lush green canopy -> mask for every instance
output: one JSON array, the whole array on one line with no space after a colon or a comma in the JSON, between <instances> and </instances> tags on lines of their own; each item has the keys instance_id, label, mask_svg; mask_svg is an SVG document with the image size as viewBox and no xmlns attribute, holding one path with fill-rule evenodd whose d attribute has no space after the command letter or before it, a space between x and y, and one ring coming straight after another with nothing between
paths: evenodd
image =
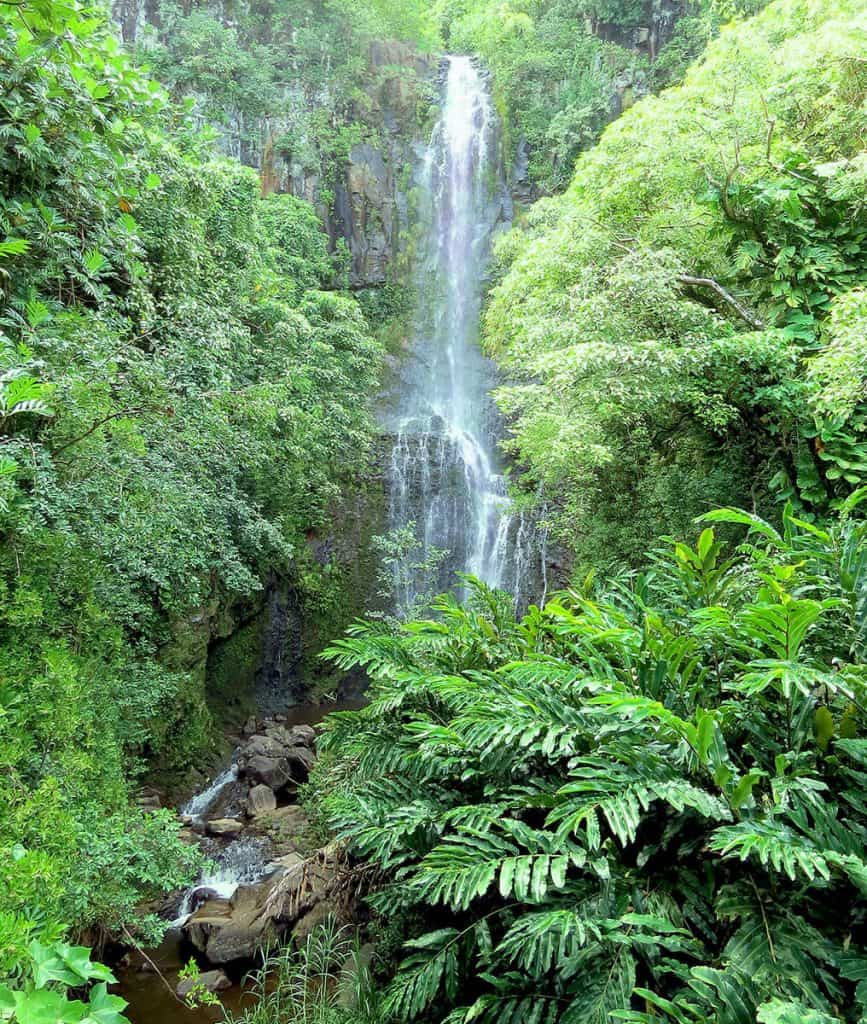
<instances>
[{"instance_id":1,"label":"lush green canopy","mask_svg":"<svg viewBox=\"0 0 867 1024\"><path fill-rule=\"evenodd\" d=\"M864 7L858 2L779 0L753 20L726 29L680 86L636 105L606 131L599 146L582 157L566 196L539 203L499 248L504 277L495 289L486 320L487 347L514 382L500 391L501 404L511 418L514 452L544 484L568 542L583 562L626 558L636 564L655 535L685 527L693 514L733 499L763 503L770 494L789 496L808 512L834 508L867 472L867 449L864 445L863 366L858 364L856 337L862 336L867 224L863 202L865 175Z\"/></svg>"},{"instance_id":2,"label":"lush green canopy","mask_svg":"<svg viewBox=\"0 0 867 1024\"><path fill-rule=\"evenodd\" d=\"M207 751L211 738L201 667L183 653L199 623L258 594L271 571L303 576L314 590L330 586L327 566L307 567L306 532L328 521L331 502L362 466L372 432L366 404L377 380L380 351L355 300L331 289L335 269L313 208L287 195L260 200L257 176L234 162L213 160L159 87L145 79L120 51L99 13L78 5L39 4L0 8L0 75L4 146L0 160L0 601L0 676L2 680L0 833L16 842L0 848L0 969L9 970L29 937L53 937L59 923L115 926L131 919L138 898L176 885L189 873L192 854L170 841L176 826L170 817L128 809L128 786L146 766L184 767Z\"/></svg>"}]
</instances>

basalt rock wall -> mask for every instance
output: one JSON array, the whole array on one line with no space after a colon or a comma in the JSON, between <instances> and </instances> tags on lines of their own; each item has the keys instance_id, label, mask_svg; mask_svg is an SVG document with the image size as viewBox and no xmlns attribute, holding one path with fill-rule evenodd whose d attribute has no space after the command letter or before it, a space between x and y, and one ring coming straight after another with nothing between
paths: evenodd
<instances>
[{"instance_id":1,"label":"basalt rock wall","mask_svg":"<svg viewBox=\"0 0 867 1024\"><path fill-rule=\"evenodd\" d=\"M366 69L360 77L360 89L349 107L337 103L336 89L327 83L312 90L300 71L293 81L291 67L270 111L252 117L231 102L229 89L215 118L214 97L198 87L195 77L184 86L184 95L194 100L193 115L216 130L220 151L259 171L264 196L276 192L290 193L315 205L335 252L344 252L349 286L357 289L381 286L395 276L407 240L413 162L427 131L427 118L438 61L399 41L379 40L369 43ZM112 0L112 13L122 40L129 48L147 49L161 43L172 30L161 24L158 0ZM311 119L335 131L352 130L356 140L336 153L324 151L322 140L307 128ZM234 24L231 4L217 1L196 6L230 29Z\"/></svg>"}]
</instances>

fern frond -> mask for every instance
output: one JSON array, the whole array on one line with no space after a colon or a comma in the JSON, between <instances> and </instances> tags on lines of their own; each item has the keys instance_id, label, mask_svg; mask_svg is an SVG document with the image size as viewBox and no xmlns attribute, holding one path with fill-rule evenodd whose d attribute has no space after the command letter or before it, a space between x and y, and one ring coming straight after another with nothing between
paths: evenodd
<instances>
[{"instance_id":1,"label":"fern frond","mask_svg":"<svg viewBox=\"0 0 867 1024\"><path fill-rule=\"evenodd\" d=\"M723 802L705 790L677 776L654 778L599 758L584 758L574 761L570 767L571 781L557 790L558 805L549 813L546 824L559 825L558 833L562 835L577 834L583 826L589 849L597 849L601 843L601 827L604 822L624 847L634 841L644 811L656 800L661 800L680 811L688 807L705 817L717 820L730 818L730 812Z\"/></svg>"},{"instance_id":2,"label":"fern frond","mask_svg":"<svg viewBox=\"0 0 867 1024\"><path fill-rule=\"evenodd\" d=\"M549 909L522 915L509 929L495 950L496 954L522 968L534 976L544 975L556 964L574 960L580 950L590 940L602 941L602 930L595 917L583 915L574 909Z\"/></svg>"},{"instance_id":3,"label":"fern frond","mask_svg":"<svg viewBox=\"0 0 867 1024\"><path fill-rule=\"evenodd\" d=\"M456 928L446 928L426 935L420 939L408 942L406 946L417 951L400 964L399 973L385 995L384 1007L387 1013L400 1020L412 1020L419 1016L441 993L449 1000L454 1000L457 993L460 974L458 941L461 935Z\"/></svg>"},{"instance_id":4,"label":"fern frond","mask_svg":"<svg viewBox=\"0 0 867 1024\"><path fill-rule=\"evenodd\" d=\"M725 826L715 830L709 841L710 848L724 856L737 856L743 861L754 855L761 864L785 872L790 879L795 880L800 872L809 882L819 877L827 881L831 876L831 869L825 851L818 849L813 842L779 819L750 819L731 826Z\"/></svg>"}]
</instances>

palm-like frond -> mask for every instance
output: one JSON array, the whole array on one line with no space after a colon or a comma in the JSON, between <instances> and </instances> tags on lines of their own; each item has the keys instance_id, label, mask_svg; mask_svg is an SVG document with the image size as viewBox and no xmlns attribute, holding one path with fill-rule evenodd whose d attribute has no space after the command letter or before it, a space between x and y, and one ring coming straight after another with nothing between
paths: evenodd
<instances>
[{"instance_id":1,"label":"palm-like frond","mask_svg":"<svg viewBox=\"0 0 867 1024\"><path fill-rule=\"evenodd\" d=\"M861 528L846 523L823 530L787 515L782 532L748 513L721 512L708 518L749 528L734 556L726 559L711 530L660 557L653 573L600 598L598 586L563 593L519 623L488 588L478 586L468 607L443 597L436 618L387 633L360 625L334 651L343 664L365 665L374 678L371 704L328 725L325 745L348 762L337 790L326 802L333 824L359 855L376 862L391 877L370 902L382 913L420 912L432 924L411 943L387 997L395 1018L531 1024L651 1024L791 1024L793 1014L825 1024L843 1007L852 1020L867 1001L867 955L859 945L858 893L867 892L867 797L867 741L861 739L865 667L845 659L858 648L860 598L852 597L863 547Z\"/></svg>"}]
</instances>

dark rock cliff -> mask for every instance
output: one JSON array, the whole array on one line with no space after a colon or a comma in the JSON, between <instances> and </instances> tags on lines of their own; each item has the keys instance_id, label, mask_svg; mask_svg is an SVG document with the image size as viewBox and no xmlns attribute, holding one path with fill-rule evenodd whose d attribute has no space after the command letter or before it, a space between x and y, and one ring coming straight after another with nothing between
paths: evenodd
<instances>
[{"instance_id":1,"label":"dark rock cliff","mask_svg":"<svg viewBox=\"0 0 867 1024\"><path fill-rule=\"evenodd\" d=\"M426 117L437 60L418 54L412 47L397 41L374 41L369 47L361 91L351 110L339 114L332 109L333 93L327 86L312 94L301 79L286 81L278 110L251 119L227 100L217 130L219 147L226 154L259 171L264 195L286 191L315 205L335 251L346 250L349 286L355 289L384 285L402 252L408 224L409 186L416 145L425 140ZM150 45L163 34L157 0L112 0L112 12L123 42L130 47ZM339 161L317 151L318 139L298 135L291 112L303 109L308 118L311 110L318 110L327 121L344 121L358 127L360 138ZM227 4L215 0L204 7L225 25L232 25L232 13ZM204 121L205 97L192 90L187 92ZM295 145L287 146L285 140L291 136Z\"/></svg>"}]
</instances>

